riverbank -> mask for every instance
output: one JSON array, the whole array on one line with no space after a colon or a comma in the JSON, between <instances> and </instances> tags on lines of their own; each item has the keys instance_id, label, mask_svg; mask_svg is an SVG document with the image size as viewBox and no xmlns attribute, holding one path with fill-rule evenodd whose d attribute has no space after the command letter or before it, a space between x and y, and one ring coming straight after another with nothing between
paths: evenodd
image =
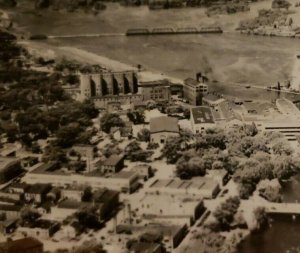
<instances>
[{"instance_id":1,"label":"riverbank","mask_svg":"<svg viewBox=\"0 0 300 253\"><path fill-rule=\"evenodd\" d=\"M39 56L47 58L58 59L66 58L69 60L74 60L80 63L87 64L96 64L107 69L111 71L134 71L138 72L139 77L140 81L152 81L164 79L167 79L173 83L183 84L183 80L169 76L165 75L164 73L160 73L154 70L143 70L139 72L137 66L126 64L116 60L80 49L73 47L69 47L65 46L61 47L54 47L47 44L29 41L21 41L20 44L26 48L32 55Z\"/></svg>"}]
</instances>

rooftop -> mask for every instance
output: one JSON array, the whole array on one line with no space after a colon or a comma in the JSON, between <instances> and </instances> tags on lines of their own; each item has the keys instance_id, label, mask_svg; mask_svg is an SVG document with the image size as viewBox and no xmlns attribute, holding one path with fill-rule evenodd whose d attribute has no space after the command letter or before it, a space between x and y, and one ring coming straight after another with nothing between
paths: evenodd
<instances>
[{"instance_id":1,"label":"rooftop","mask_svg":"<svg viewBox=\"0 0 300 253\"><path fill-rule=\"evenodd\" d=\"M19 162L20 160L16 158L12 157L0 157L0 171L5 169L10 166Z\"/></svg>"},{"instance_id":2,"label":"rooftop","mask_svg":"<svg viewBox=\"0 0 300 253\"><path fill-rule=\"evenodd\" d=\"M104 159L103 165L108 166L116 166L123 158L124 160L124 155L114 155L116 154L110 156L110 157L105 160Z\"/></svg>"},{"instance_id":3,"label":"rooftop","mask_svg":"<svg viewBox=\"0 0 300 253\"><path fill-rule=\"evenodd\" d=\"M194 178L190 180L170 179L159 179L155 181L151 186L150 184L150 188L158 188L156 189L163 188L169 188L181 190L191 189L204 190L213 188L218 184L214 179L207 177L194 177Z\"/></svg>"},{"instance_id":4,"label":"rooftop","mask_svg":"<svg viewBox=\"0 0 300 253\"><path fill-rule=\"evenodd\" d=\"M168 80L166 79L162 79L164 80L148 81L144 82L140 82L139 85L141 87L151 87L155 86L153 87L158 86L168 86L170 85Z\"/></svg>"},{"instance_id":5,"label":"rooftop","mask_svg":"<svg viewBox=\"0 0 300 253\"><path fill-rule=\"evenodd\" d=\"M196 80L192 78L188 78L184 80L184 84L190 86L194 87L206 85L206 84L199 82Z\"/></svg>"},{"instance_id":6,"label":"rooftop","mask_svg":"<svg viewBox=\"0 0 300 253\"><path fill-rule=\"evenodd\" d=\"M25 238L13 241L8 241L0 244L0 248L4 248L5 246L8 250L8 253L19 253L25 251L27 252L33 248L42 247L43 247L43 244L41 242L34 238L30 237L27 237Z\"/></svg>"},{"instance_id":7,"label":"rooftop","mask_svg":"<svg viewBox=\"0 0 300 253\"><path fill-rule=\"evenodd\" d=\"M0 204L0 212L3 211L13 211L17 212L21 211L22 207L17 205L8 205Z\"/></svg>"},{"instance_id":8,"label":"rooftop","mask_svg":"<svg viewBox=\"0 0 300 253\"><path fill-rule=\"evenodd\" d=\"M135 243L134 242L130 248L130 252L137 253L147 253L156 252L158 248L162 247L159 245L161 244L154 243L138 242Z\"/></svg>"},{"instance_id":9,"label":"rooftop","mask_svg":"<svg viewBox=\"0 0 300 253\"><path fill-rule=\"evenodd\" d=\"M151 133L164 132L172 132L179 133L178 119L177 118L162 116L161 117L151 118L150 121L150 129Z\"/></svg>"},{"instance_id":10,"label":"rooftop","mask_svg":"<svg viewBox=\"0 0 300 253\"><path fill-rule=\"evenodd\" d=\"M26 193L39 194L44 194L48 193L51 189L52 188L51 184L43 184L39 183L37 184L29 185L26 189Z\"/></svg>"},{"instance_id":11,"label":"rooftop","mask_svg":"<svg viewBox=\"0 0 300 253\"><path fill-rule=\"evenodd\" d=\"M211 123L212 124L215 122L213 116L212 110L210 107L202 106L198 106L200 107L191 108L191 113L192 117L194 120L195 124Z\"/></svg>"},{"instance_id":12,"label":"rooftop","mask_svg":"<svg viewBox=\"0 0 300 253\"><path fill-rule=\"evenodd\" d=\"M225 99L217 95L210 93L208 94L202 98L204 99L202 100L212 103L225 101L223 100Z\"/></svg>"}]
</instances>

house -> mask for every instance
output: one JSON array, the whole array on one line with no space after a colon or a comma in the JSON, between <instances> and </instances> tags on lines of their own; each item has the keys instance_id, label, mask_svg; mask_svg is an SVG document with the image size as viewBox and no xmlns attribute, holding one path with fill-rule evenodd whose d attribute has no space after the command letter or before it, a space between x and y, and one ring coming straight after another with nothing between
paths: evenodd
<instances>
[{"instance_id":1,"label":"house","mask_svg":"<svg viewBox=\"0 0 300 253\"><path fill-rule=\"evenodd\" d=\"M8 181L20 175L22 172L21 164L19 159L12 157L4 157L0 156L0 184L6 183Z\"/></svg>"},{"instance_id":2,"label":"house","mask_svg":"<svg viewBox=\"0 0 300 253\"><path fill-rule=\"evenodd\" d=\"M94 146L90 145L77 144L79 145L75 145L72 147L72 151L73 150L78 153L83 157L87 159L93 160L94 158Z\"/></svg>"},{"instance_id":3,"label":"house","mask_svg":"<svg viewBox=\"0 0 300 253\"><path fill-rule=\"evenodd\" d=\"M154 175L154 173L151 166L147 164L139 164L141 165L137 165L132 168L132 171L136 172L139 175L140 179L144 180L145 181L147 180Z\"/></svg>"},{"instance_id":4,"label":"house","mask_svg":"<svg viewBox=\"0 0 300 253\"><path fill-rule=\"evenodd\" d=\"M5 215L5 217L7 220L11 220L20 218L21 214L22 206L14 205L0 204L0 215Z\"/></svg>"},{"instance_id":5,"label":"house","mask_svg":"<svg viewBox=\"0 0 300 253\"><path fill-rule=\"evenodd\" d=\"M179 131L178 120L177 118L162 116L161 117L151 118L150 121L150 130L151 136L150 138L151 142L158 143L165 143L167 138L170 137L175 137L179 136Z\"/></svg>"},{"instance_id":6,"label":"house","mask_svg":"<svg viewBox=\"0 0 300 253\"><path fill-rule=\"evenodd\" d=\"M129 249L129 252L132 253L162 253L163 251L161 244L156 243L140 242L134 242Z\"/></svg>"},{"instance_id":7,"label":"house","mask_svg":"<svg viewBox=\"0 0 300 253\"><path fill-rule=\"evenodd\" d=\"M36 203L42 203L46 198L47 194L51 191L52 187L51 184L47 184L38 183L31 185L30 185L26 188L24 198L25 196L25 200L30 201L32 201Z\"/></svg>"},{"instance_id":8,"label":"house","mask_svg":"<svg viewBox=\"0 0 300 253\"><path fill-rule=\"evenodd\" d=\"M100 219L103 220L107 219L108 217L113 215L114 211L118 208L119 204L119 192L111 190L106 189L104 188L105 189L100 189L93 193L93 202L97 204L101 204L99 206Z\"/></svg>"},{"instance_id":9,"label":"house","mask_svg":"<svg viewBox=\"0 0 300 253\"><path fill-rule=\"evenodd\" d=\"M39 162L37 161L39 161L37 157L30 156L26 156L28 157L22 158L21 163L22 167L25 168L29 168L33 166Z\"/></svg>"},{"instance_id":10,"label":"house","mask_svg":"<svg viewBox=\"0 0 300 253\"><path fill-rule=\"evenodd\" d=\"M62 221L68 217L73 215L74 214L79 210L82 205L82 204L81 200L69 199L65 199L58 203L59 204L55 207L52 207L51 210L51 217L56 220L58 221Z\"/></svg>"},{"instance_id":11,"label":"house","mask_svg":"<svg viewBox=\"0 0 300 253\"><path fill-rule=\"evenodd\" d=\"M42 219L40 219L31 224L28 226L20 227L18 228L18 232L30 237L35 237L46 240L51 238L60 228L60 223L54 221Z\"/></svg>"},{"instance_id":12,"label":"house","mask_svg":"<svg viewBox=\"0 0 300 253\"><path fill-rule=\"evenodd\" d=\"M195 134L203 132L207 129L212 128L213 128L216 126L215 121L212 110L210 107L202 106L198 106L200 107L191 108L191 117L190 119L193 133Z\"/></svg>"},{"instance_id":13,"label":"house","mask_svg":"<svg viewBox=\"0 0 300 253\"><path fill-rule=\"evenodd\" d=\"M100 166L100 170L104 173L116 173L122 170L124 166L124 155L111 155L110 157L104 160Z\"/></svg>"},{"instance_id":14,"label":"house","mask_svg":"<svg viewBox=\"0 0 300 253\"><path fill-rule=\"evenodd\" d=\"M28 237L21 239L12 241L8 241L3 243L0 243L0 249L4 249L7 251L4 253L42 253L44 252L43 245L40 241L34 238L30 237Z\"/></svg>"},{"instance_id":15,"label":"house","mask_svg":"<svg viewBox=\"0 0 300 253\"><path fill-rule=\"evenodd\" d=\"M64 199L72 199L77 201L80 202L82 198L84 191L86 187L87 186L79 185L69 185L67 186L61 190L61 197Z\"/></svg>"},{"instance_id":16,"label":"house","mask_svg":"<svg viewBox=\"0 0 300 253\"><path fill-rule=\"evenodd\" d=\"M13 193L17 193L24 194L26 189L30 186L29 185L25 183L21 183L15 182L17 183L13 183L9 185L9 191Z\"/></svg>"}]
</instances>

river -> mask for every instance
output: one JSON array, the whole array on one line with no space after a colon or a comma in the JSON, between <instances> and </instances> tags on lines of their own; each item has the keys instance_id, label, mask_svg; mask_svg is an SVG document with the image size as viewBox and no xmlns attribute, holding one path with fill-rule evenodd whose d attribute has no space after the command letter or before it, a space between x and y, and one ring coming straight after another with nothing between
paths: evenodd
<instances>
[{"instance_id":1,"label":"river","mask_svg":"<svg viewBox=\"0 0 300 253\"><path fill-rule=\"evenodd\" d=\"M297 216L294 221L291 215L274 215L270 216L271 222L271 226L264 230L250 235L240 244L238 249L238 253L270 253L268 252L277 253L288 253L288 249L300 247L300 216ZM293 178L287 182L283 185L283 202L300 202L300 175Z\"/></svg>"},{"instance_id":2,"label":"river","mask_svg":"<svg viewBox=\"0 0 300 253\"><path fill-rule=\"evenodd\" d=\"M247 89L229 85L229 82L244 83L252 83L262 86L274 85L279 81L289 80L293 78L292 70L296 60L295 55L300 53L300 39L257 37L237 34L234 29L241 19L252 17L257 9L270 5L270 0L255 4L253 12L230 16L207 17L202 9L194 9L164 10L151 12L146 7L136 8L124 8L114 4L108 4L108 9L96 16L90 14L74 13L60 13L52 11L44 11L40 13L33 12L26 6L21 6L19 12L13 16L15 20L23 31L34 33L41 33L49 35L91 33L124 33L127 29L136 27L197 26L210 24L219 25L225 30L225 34L207 35L128 37L124 36L93 38L59 39L47 41L52 46L70 46L82 49L129 64L141 64L148 69L158 71L177 78L185 78L194 76L197 71L207 72L211 80L218 80L223 84L212 84L211 90L240 97L239 98L272 100L276 98L278 94L251 88ZM239 251L241 253L285 253L288 248L295 246L300 246L300 221L293 222L290 217L277 217L270 228L263 232L249 236L241 245ZM285 187L284 196L286 201L300 201L300 176Z\"/></svg>"},{"instance_id":3,"label":"river","mask_svg":"<svg viewBox=\"0 0 300 253\"><path fill-rule=\"evenodd\" d=\"M20 6L18 13L14 15L14 19L21 29L27 32L51 35L60 35L94 33L124 33L128 28L145 27L184 27L189 26L198 27L202 25L219 25L225 30L225 34L204 35L158 36L133 37L119 36L113 37L58 39L47 41L53 46L72 46L82 49L133 65L140 64L148 69L162 72L167 75L182 79L195 76L198 71L207 72L210 80L219 80L223 85L212 84L211 90L213 90L247 99L275 99L270 94L260 90L240 88L228 84L229 82L242 83L251 83L262 86L276 85L277 81L291 80L293 76L292 71L296 61L296 56L300 51L300 39L249 36L240 34L234 31L239 21L256 15L256 10L270 5L270 1L263 1L251 6L252 11L236 15L227 15L212 17L207 17L204 10L200 8L193 8L170 10L149 11L147 7L133 8L125 8L115 4L108 4L108 8L97 16L78 12L68 13L51 11L33 12L26 6Z\"/></svg>"}]
</instances>

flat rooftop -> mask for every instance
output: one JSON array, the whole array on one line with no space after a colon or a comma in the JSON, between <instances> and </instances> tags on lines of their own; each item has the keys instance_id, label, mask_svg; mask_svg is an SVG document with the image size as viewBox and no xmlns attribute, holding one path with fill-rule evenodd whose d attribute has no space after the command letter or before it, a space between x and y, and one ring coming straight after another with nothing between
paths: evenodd
<instances>
[{"instance_id":1,"label":"flat rooftop","mask_svg":"<svg viewBox=\"0 0 300 253\"><path fill-rule=\"evenodd\" d=\"M209 107L203 106L197 106L199 107L191 108L191 113L193 117L195 124L211 123L212 124L215 122L214 119L212 111L213 110Z\"/></svg>"},{"instance_id":2,"label":"flat rooftop","mask_svg":"<svg viewBox=\"0 0 300 253\"><path fill-rule=\"evenodd\" d=\"M179 133L178 119L173 117L160 116L162 117L151 118L150 121L150 129L151 133L166 132L172 132Z\"/></svg>"}]
</instances>

